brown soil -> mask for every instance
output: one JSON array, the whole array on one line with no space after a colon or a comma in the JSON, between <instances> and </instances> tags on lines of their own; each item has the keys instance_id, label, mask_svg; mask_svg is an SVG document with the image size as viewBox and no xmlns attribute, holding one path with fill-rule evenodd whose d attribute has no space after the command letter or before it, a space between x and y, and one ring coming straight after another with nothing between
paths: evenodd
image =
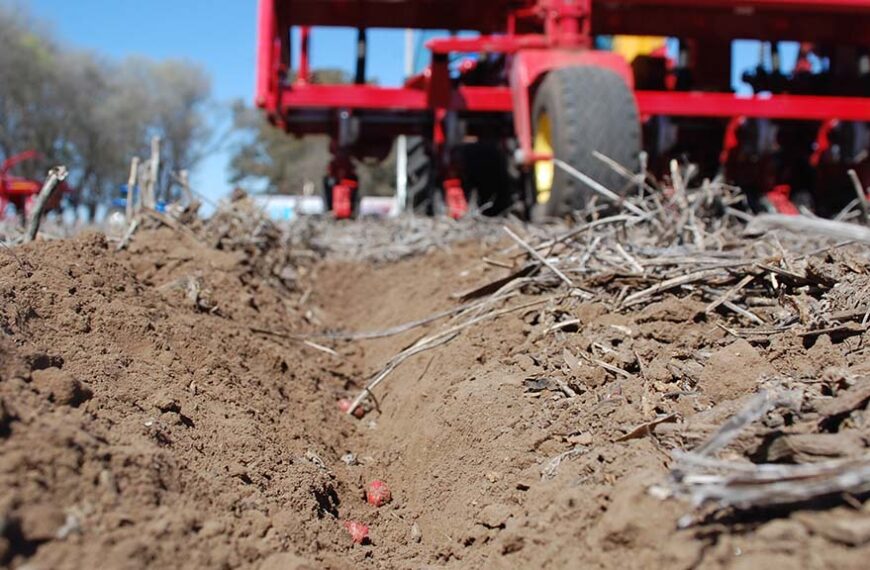
<instances>
[{"instance_id":1,"label":"brown soil","mask_svg":"<svg viewBox=\"0 0 870 570\"><path fill-rule=\"evenodd\" d=\"M748 568L752 567L863 568L870 553L870 508L853 497L820 506L738 514L676 530L690 504L656 499L647 490L666 476L673 448L692 448L733 413L763 380L781 375L815 379L842 373L867 379L867 334L809 343L793 335L750 345L702 317L704 303L671 297L635 313L617 314L594 302L571 307L578 329L550 334L532 310L507 315L469 330L451 343L408 360L378 391L378 407L360 421L339 413L337 400L355 395L371 373L423 334L420 329L385 339L337 343L338 358L293 339L254 331L305 333L385 329L456 305L451 296L504 273L480 263L482 245L468 244L389 264L328 261L297 270L292 283L266 275L245 253L217 249L165 228L138 234L129 251L116 253L99 234L25 246L0 255L0 564L30 568L524 568ZM606 347L609 365L644 364L630 379L573 357L595 343ZM627 441L616 441L656 415L674 413L681 421ZM374 478L387 482L393 501L379 508L365 504L364 487ZM850 423L849 444L865 451L870 432L859 414ZM370 526L369 542L354 546L342 523L352 519ZM752 437L738 443L746 453L766 453ZM576 396L566 397L559 383L569 385Z\"/></svg>"}]
</instances>

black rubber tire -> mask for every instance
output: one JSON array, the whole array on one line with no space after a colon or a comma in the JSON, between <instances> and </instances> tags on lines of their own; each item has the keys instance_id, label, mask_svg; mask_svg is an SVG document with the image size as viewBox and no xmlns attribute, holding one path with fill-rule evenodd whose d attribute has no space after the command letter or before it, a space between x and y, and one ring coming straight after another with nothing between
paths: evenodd
<instances>
[{"instance_id":1,"label":"black rubber tire","mask_svg":"<svg viewBox=\"0 0 870 570\"><path fill-rule=\"evenodd\" d=\"M594 157L593 152L597 150L633 171L637 170L642 137L639 113L633 92L621 77L610 70L594 67L570 67L552 71L544 79L535 96L532 112L533 129L542 113L547 113L550 119L555 157L572 166L617 193L625 186L625 180L604 163ZM593 192L590 188L560 168L556 167L550 198L540 209L543 215L553 217L563 216L584 207Z\"/></svg>"},{"instance_id":2,"label":"black rubber tire","mask_svg":"<svg viewBox=\"0 0 870 570\"><path fill-rule=\"evenodd\" d=\"M513 204L516 198L516 185L512 179L509 169L508 157L500 145L494 142L463 143L457 150L463 175L463 186L473 208L481 208L481 215L494 216L505 213Z\"/></svg>"},{"instance_id":3,"label":"black rubber tire","mask_svg":"<svg viewBox=\"0 0 870 570\"><path fill-rule=\"evenodd\" d=\"M336 182L332 177L327 175L328 176L324 176L321 190L324 207L324 212L328 213L332 211L332 188Z\"/></svg>"},{"instance_id":4,"label":"black rubber tire","mask_svg":"<svg viewBox=\"0 0 870 570\"><path fill-rule=\"evenodd\" d=\"M407 140L407 197L406 210L420 215L434 215L436 208L436 174L433 159L431 155L430 146L423 137L409 136Z\"/></svg>"}]
</instances>

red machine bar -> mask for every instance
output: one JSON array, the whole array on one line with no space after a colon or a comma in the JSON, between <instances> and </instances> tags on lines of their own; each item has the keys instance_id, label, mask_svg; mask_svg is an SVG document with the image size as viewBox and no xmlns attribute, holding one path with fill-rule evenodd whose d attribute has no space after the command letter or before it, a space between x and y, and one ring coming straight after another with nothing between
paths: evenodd
<instances>
[{"instance_id":1,"label":"red machine bar","mask_svg":"<svg viewBox=\"0 0 870 570\"><path fill-rule=\"evenodd\" d=\"M426 47L434 54L467 53L514 53L522 49L535 48L545 48L549 46L546 36L529 34L519 36L515 35L499 36L485 35L467 38L455 37L434 39L427 42Z\"/></svg>"},{"instance_id":2,"label":"red machine bar","mask_svg":"<svg viewBox=\"0 0 870 570\"><path fill-rule=\"evenodd\" d=\"M683 117L717 117L726 118L738 116L817 121L832 119L855 121L870 121L870 102L867 98L784 95L765 97L742 97L727 93L638 91L636 95L641 113L645 115L659 115ZM340 86L304 85L285 90L282 94L282 109L330 109L420 111L430 110L425 90L406 88L384 88L365 85L344 85ZM482 112L513 112L511 89L504 87L461 87L453 95L449 106L450 110Z\"/></svg>"},{"instance_id":3,"label":"red machine bar","mask_svg":"<svg viewBox=\"0 0 870 570\"><path fill-rule=\"evenodd\" d=\"M822 120L837 119L851 121L870 121L870 102L867 98L845 97L782 95L767 97L742 97L725 93L638 91L636 95L641 113L647 115L657 115L691 117L718 117L725 118L738 116L777 119L810 120Z\"/></svg>"},{"instance_id":4,"label":"red machine bar","mask_svg":"<svg viewBox=\"0 0 870 570\"><path fill-rule=\"evenodd\" d=\"M429 110L426 91L412 88L388 88L365 85L306 85L293 87L282 91L281 107L286 110L299 109L329 109L423 111ZM499 87L461 87L452 96L449 109L453 110L485 112L510 112L512 108L512 99L510 89Z\"/></svg>"},{"instance_id":5,"label":"red machine bar","mask_svg":"<svg viewBox=\"0 0 870 570\"><path fill-rule=\"evenodd\" d=\"M870 25L870 1L865 0L658 0L599 0L594 3L592 14L592 30L594 34L663 35L685 38L731 40L737 38L767 40L794 40L868 45L867 29Z\"/></svg>"},{"instance_id":6,"label":"red machine bar","mask_svg":"<svg viewBox=\"0 0 870 570\"><path fill-rule=\"evenodd\" d=\"M390 28L443 29L476 30L490 32L502 31L505 16L517 0L347 0L337 1L315 0L270 0L278 5L283 13L290 17L289 24L293 25L361 27L366 28ZM533 3L535 0L520 0Z\"/></svg>"},{"instance_id":7,"label":"red machine bar","mask_svg":"<svg viewBox=\"0 0 870 570\"><path fill-rule=\"evenodd\" d=\"M260 0L258 11L257 59L256 89L255 100L256 104L262 108L270 107L270 96L273 91L273 86L276 79L273 75L276 71L274 58L277 29L276 17L272 0Z\"/></svg>"},{"instance_id":8,"label":"red machine bar","mask_svg":"<svg viewBox=\"0 0 870 570\"><path fill-rule=\"evenodd\" d=\"M498 87L460 87L458 91L452 95L450 108L454 110L484 112L513 112L513 100L510 88Z\"/></svg>"},{"instance_id":9,"label":"red machine bar","mask_svg":"<svg viewBox=\"0 0 870 570\"><path fill-rule=\"evenodd\" d=\"M285 89L281 95L281 106L283 110L302 109L331 109L421 111L427 108L425 91L413 89L376 87L367 85L295 85L291 88Z\"/></svg>"},{"instance_id":10,"label":"red machine bar","mask_svg":"<svg viewBox=\"0 0 870 570\"><path fill-rule=\"evenodd\" d=\"M595 0L594 5L598 7L606 7L610 5L618 5L628 7L632 5L649 5L660 7L711 8L726 8L736 10L761 9L772 10L788 10L806 12L839 12L870 11L870 0Z\"/></svg>"}]
</instances>

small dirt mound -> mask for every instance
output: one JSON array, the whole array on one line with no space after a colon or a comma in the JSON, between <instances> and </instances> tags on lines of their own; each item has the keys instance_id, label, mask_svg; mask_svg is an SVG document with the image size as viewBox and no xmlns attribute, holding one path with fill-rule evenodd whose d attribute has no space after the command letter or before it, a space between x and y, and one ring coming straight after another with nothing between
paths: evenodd
<instances>
[{"instance_id":1,"label":"small dirt mound","mask_svg":"<svg viewBox=\"0 0 870 570\"><path fill-rule=\"evenodd\" d=\"M138 235L130 253L115 253L102 236L93 234L68 241L31 244L15 251L21 263L8 256L0 261L0 289L3 299L0 377L0 484L1 558L14 566L26 560L31 567L170 567L174 566L233 567L248 565L291 546L299 556L315 555L323 548L345 549L341 531L335 522L341 489L334 476L305 454L328 452L342 436L335 429L334 395L344 384L323 369L327 355L250 332L252 327L299 326L302 320L287 289L252 271L245 255L217 250L166 229ZM189 279L201 280L201 294L215 310L205 310L187 295Z\"/></svg>"}]
</instances>

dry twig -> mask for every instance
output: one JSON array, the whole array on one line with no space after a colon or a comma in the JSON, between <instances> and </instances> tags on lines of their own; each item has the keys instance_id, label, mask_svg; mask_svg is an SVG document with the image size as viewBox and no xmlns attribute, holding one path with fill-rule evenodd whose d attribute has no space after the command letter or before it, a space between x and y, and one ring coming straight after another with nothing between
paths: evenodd
<instances>
[{"instance_id":1,"label":"dry twig","mask_svg":"<svg viewBox=\"0 0 870 570\"><path fill-rule=\"evenodd\" d=\"M59 184L67 178L68 174L66 167L62 166L57 166L49 171L48 176L43 185L37 197L35 204L31 213L26 233L24 238L25 242L31 242L36 238L44 211L46 205Z\"/></svg>"}]
</instances>

